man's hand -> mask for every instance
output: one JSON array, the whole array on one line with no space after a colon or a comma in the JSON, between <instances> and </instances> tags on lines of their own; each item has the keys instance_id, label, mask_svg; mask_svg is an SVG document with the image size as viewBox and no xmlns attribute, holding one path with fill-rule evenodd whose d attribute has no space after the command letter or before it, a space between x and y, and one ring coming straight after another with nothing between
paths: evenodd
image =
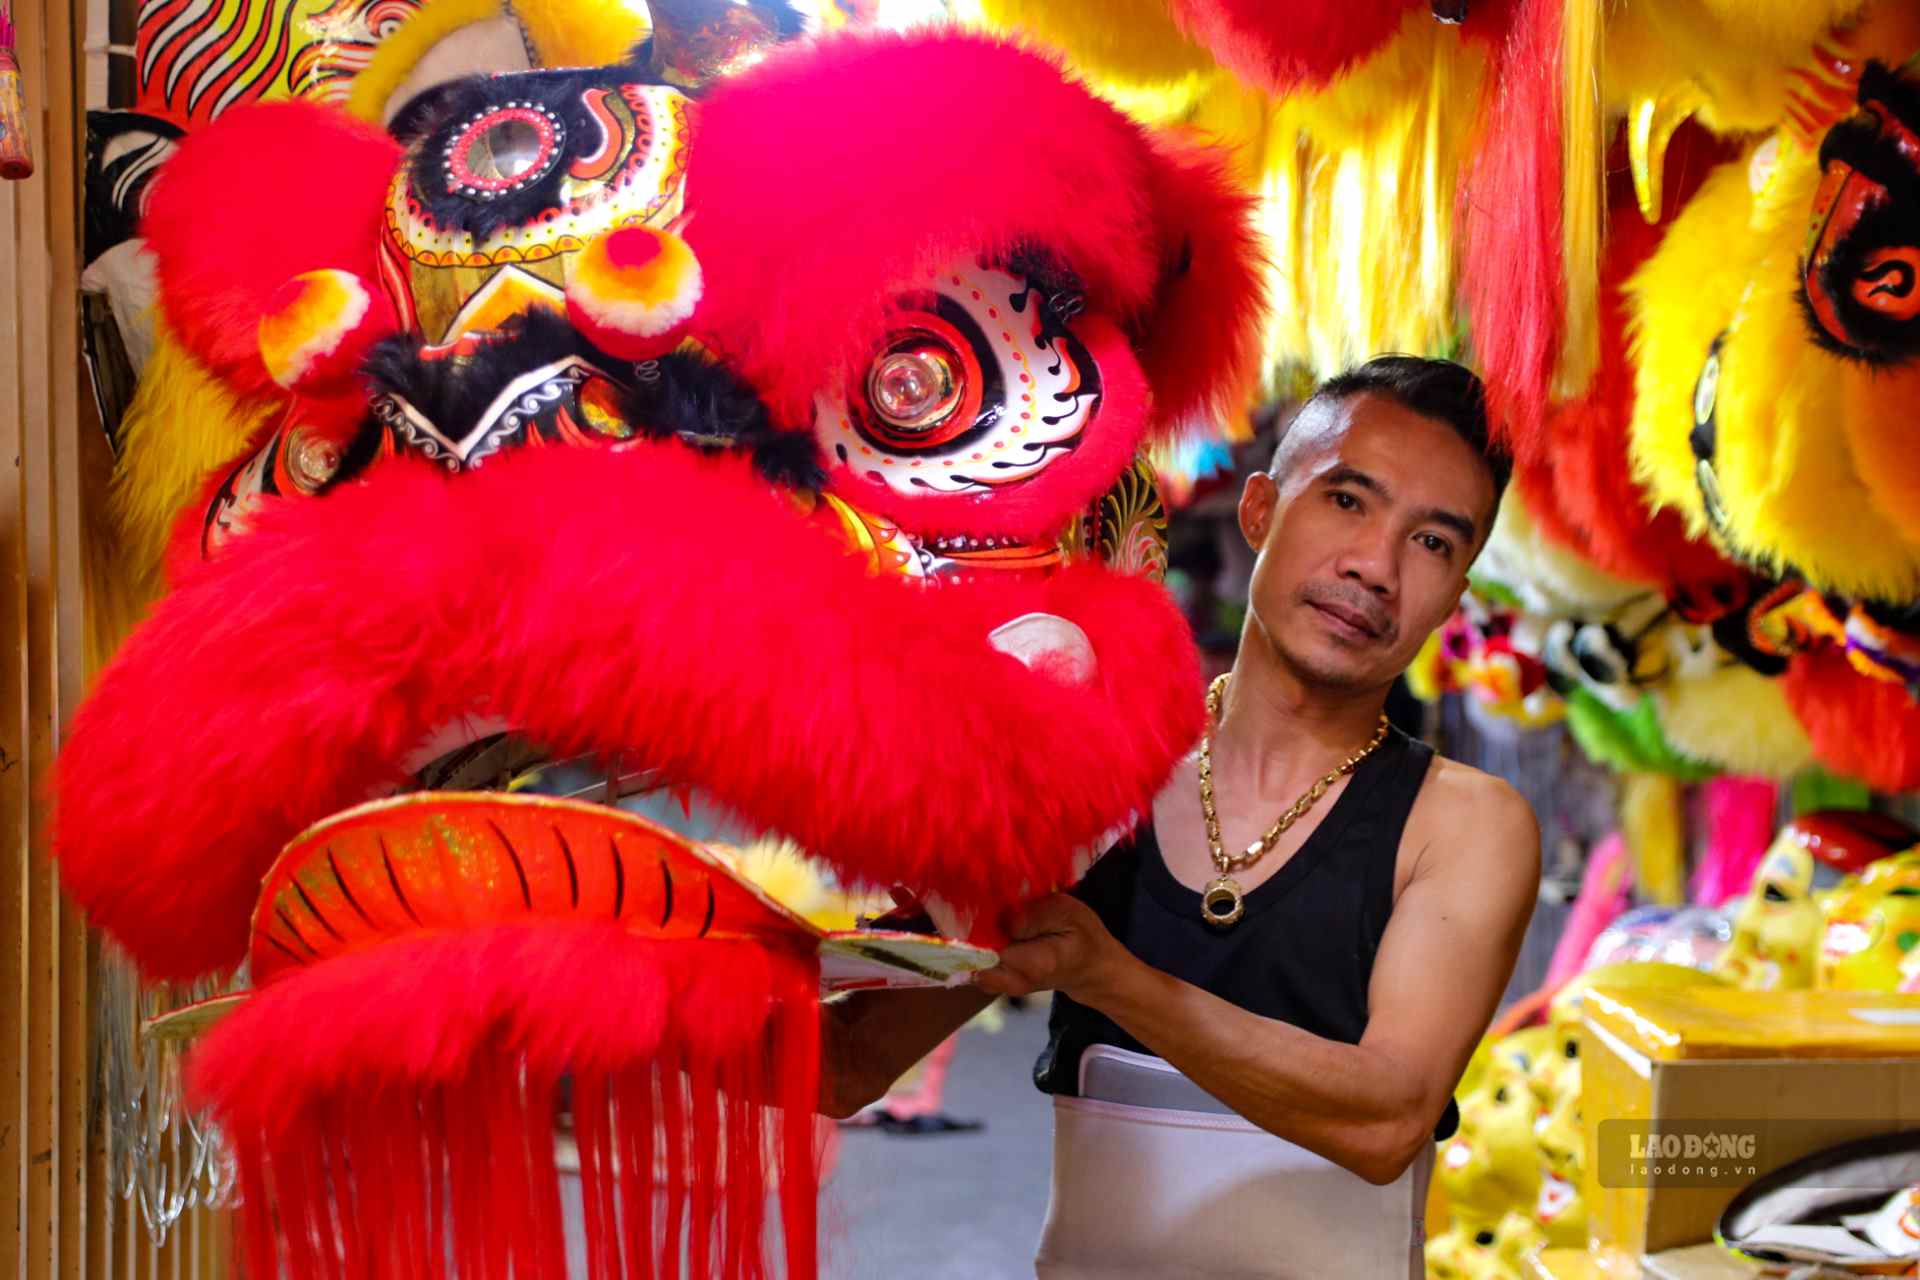
<instances>
[{"instance_id":1,"label":"man's hand","mask_svg":"<svg viewBox=\"0 0 1920 1280\"><path fill-rule=\"evenodd\" d=\"M1013 919L1009 931L1013 941L1001 950L998 966L975 975L974 982L981 990L1012 996L1025 996L1039 990L1056 989L1079 1001L1090 1002L1094 993L1110 985L1129 966L1140 964L1111 934L1094 911L1079 900L1066 894L1055 894L1025 906Z\"/></svg>"}]
</instances>

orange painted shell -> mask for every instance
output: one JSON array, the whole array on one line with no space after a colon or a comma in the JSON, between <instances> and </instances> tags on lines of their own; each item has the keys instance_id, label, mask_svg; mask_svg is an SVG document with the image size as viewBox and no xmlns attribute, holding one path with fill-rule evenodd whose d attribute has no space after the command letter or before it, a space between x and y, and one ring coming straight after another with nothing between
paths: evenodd
<instances>
[{"instance_id":1,"label":"orange painted shell","mask_svg":"<svg viewBox=\"0 0 1920 1280\"><path fill-rule=\"evenodd\" d=\"M427 793L366 803L319 822L289 844L268 874L255 912L250 954L256 986L285 970L410 932L534 920L577 919L617 920L641 935L666 939L747 939L813 951L822 933L739 877L699 844L628 812L577 801L506 793Z\"/></svg>"}]
</instances>

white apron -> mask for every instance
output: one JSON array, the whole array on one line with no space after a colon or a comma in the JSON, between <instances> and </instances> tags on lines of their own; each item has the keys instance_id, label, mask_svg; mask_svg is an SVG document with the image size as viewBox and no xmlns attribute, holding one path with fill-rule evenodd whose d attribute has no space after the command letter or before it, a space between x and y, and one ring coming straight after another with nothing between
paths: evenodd
<instances>
[{"instance_id":1,"label":"white apron","mask_svg":"<svg viewBox=\"0 0 1920 1280\"><path fill-rule=\"evenodd\" d=\"M1423 1276L1424 1213L1433 1157L1430 1145L1411 1169L1382 1188L1235 1115L1162 1105L1142 1106L1084 1096L1056 1097L1052 1194L1035 1264L1040 1280L1116 1280L1125 1276L1189 1280L1420 1280ZM1123 1063L1148 1084L1134 1093L1178 1104L1199 1090L1163 1060L1095 1044L1082 1057L1083 1096L1091 1060ZM1147 1073L1156 1071L1174 1077L1156 1089Z\"/></svg>"}]
</instances>

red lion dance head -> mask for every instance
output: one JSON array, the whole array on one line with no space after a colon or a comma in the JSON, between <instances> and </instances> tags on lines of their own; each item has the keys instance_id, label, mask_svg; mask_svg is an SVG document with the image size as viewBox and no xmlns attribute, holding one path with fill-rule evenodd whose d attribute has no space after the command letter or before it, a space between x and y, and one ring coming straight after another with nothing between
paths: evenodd
<instances>
[{"instance_id":1,"label":"red lion dance head","mask_svg":"<svg viewBox=\"0 0 1920 1280\"><path fill-rule=\"evenodd\" d=\"M778 1185L788 1272L812 1275L819 939L687 841L597 800L636 786L698 790L755 827L788 836L850 884L900 885L950 904L988 942L1005 907L1071 880L1077 856L1142 811L1201 726L1202 698L1184 621L1155 581L1152 483L1133 461L1143 442L1227 406L1244 387L1260 307L1245 212L1213 158L1132 125L1037 55L986 38L852 35L789 46L694 99L635 65L459 80L424 92L379 130L311 105L239 109L186 141L161 178L148 227L170 328L193 359L242 393L284 395L284 409L180 516L165 594L80 709L59 768L57 855L67 888L153 978L251 968L252 991L193 1051L189 1084L219 1122L241 1167L245 1247L259 1276L561 1275L554 1116L569 1113L580 1153L591 1274L762 1275L765 1192ZM587 760L606 782L584 799L525 793L548 764Z\"/></svg>"}]
</instances>

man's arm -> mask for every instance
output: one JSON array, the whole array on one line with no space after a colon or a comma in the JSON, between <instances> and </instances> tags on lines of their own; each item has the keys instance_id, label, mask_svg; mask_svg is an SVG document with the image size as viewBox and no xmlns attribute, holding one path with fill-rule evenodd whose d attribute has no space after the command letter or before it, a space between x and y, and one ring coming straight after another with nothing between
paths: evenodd
<instances>
[{"instance_id":1,"label":"man's arm","mask_svg":"<svg viewBox=\"0 0 1920 1280\"><path fill-rule=\"evenodd\" d=\"M1380 1185L1397 1179L1427 1143L1511 973L1538 888L1538 827L1525 801L1504 784L1454 766L1424 791L1407 829L1407 839L1427 842L1394 909L1372 972L1367 1029L1357 1046L1328 1040L1247 1011L1146 965L1126 951L1082 903L1061 895L1041 901L1020 921L998 967L975 980L986 990L1016 994L1051 986L1104 1013L1241 1116Z\"/></svg>"},{"instance_id":2,"label":"man's arm","mask_svg":"<svg viewBox=\"0 0 1920 1280\"><path fill-rule=\"evenodd\" d=\"M821 1005L821 1066L819 1111L834 1118L846 1118L881 1098L903 1074L993 1001L993 995L970 986L918 990L859 992Z\"/></svg>"}]
</instances>

